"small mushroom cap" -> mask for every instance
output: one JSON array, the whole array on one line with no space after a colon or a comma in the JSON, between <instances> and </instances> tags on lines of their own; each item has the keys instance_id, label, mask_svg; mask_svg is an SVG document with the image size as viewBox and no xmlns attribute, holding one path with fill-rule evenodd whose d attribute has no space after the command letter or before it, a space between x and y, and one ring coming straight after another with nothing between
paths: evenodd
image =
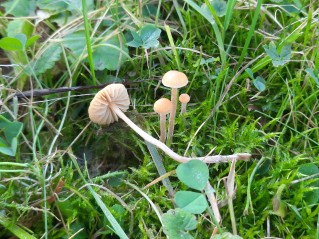
<instances>
[{"instance_id":1,"label":"small mushroom cap","mask_svg":"<svg viewBox=\"0 0 319 239\"><path fill-rule=\"evenodd\" d=\"M91 102L88 110L89 116L92 122L102 125L108 125L114 122L114 121L118 121L118 117L112 110L112 106L117 107L124 112L129 108L130 101L129 96L125 87L123 84L110 84L101 90L96 94Z\"/></svg>"},{"instance_id":2,"label":"small mushroom cap","mask_svg":"<svg viewBox=\"0 0 319 239\"><path fill-rule=\"evenodd\" d=\"M172 88L180 88L185 86L188 84L188 80L187 76L183 73L175 70L171 70L167 72L166 72L163 77L162 80L163 85Z\"/></svg>"},{"instance_id":3,"label":"small mushroom cap","mask_svg":"<svg viewBox=\"0 0 319 239\"><path fill-rule=\"evenodd\" d=\"M167 114L171 112L173 105L171 101L169 99L165 98L162 98L158 100L154 103L154 111L159 114Z\"/></svg>"},{"instance_id":4,"label":"small mushroom cap","mask_svg":"<svg viewBox=\"0 0 319 239\"><path fill-rule=\"evenodd\" d=\"M190 100L190 96L188 94L184 93L185 94L181 94L179 97L179 101L182 103L188 103Z\"/></svg>"}]
</instances>

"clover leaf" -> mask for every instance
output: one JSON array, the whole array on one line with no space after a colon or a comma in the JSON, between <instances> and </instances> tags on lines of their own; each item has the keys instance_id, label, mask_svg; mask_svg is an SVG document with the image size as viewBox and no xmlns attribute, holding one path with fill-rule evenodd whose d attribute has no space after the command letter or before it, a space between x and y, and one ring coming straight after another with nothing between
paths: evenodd
<instances>
[{"instance_id":1,"label":"clover leaf","mask_svg":"<svg viewBox=\"0 0 319 239\"><path fill-rule=\"evenodd\" d=\"M189 187L200 191L203 190L206 185L208 181L209 175L209 171L207 165L199 160L190 160L189 162L181 164L177 167L176 173L179 180L185 184Z\"/></svg>"},{"instance_id":2,"label":"clover leaf","mask_svg":"<svg viewBox=\"0 0 319 239\"><path fill-rule=\"evenodd\" d=\"M160 36L162 30L152 25L147 25L143 27L138 33L134 31L131 31L132 37L133 37L132 41L128 42L127 45L136 48L141 47L145 49L150 49L148 48L156 47L159 45L159 41L158 40Z\"/></svg>"},{"instance_id":3,"label":"clover leaf","mask_svg":"<svg viewBox=\"0 0 319 239\"><path fill-rule=\"evenodd\" d=\"M272 42L271 42L268 47L265 44L263 47L267 54L271 59L274 67L282 66L287 62L290 60L291 56L291 44L290 44L283 46L280 53L279 52L276 47L276 45Z\"/></svg>"},{"instance_id":4,"label":"clover leaf","mask_svg":"<svg viewBox=\"0 0 319 239\"><path fill-rule=\"evenodd\" d=\"M167 238L182 239L193 239L194 237L189 234L188 231L196 229L197 223L196 219L194 215L181 209L177 208L178 209L172 209L168 211L169 212L163 214L163 225L164 233L169 237Z\"/></svg>"},{"instance_id":5,"label":"clover leaf","mask_svg":"<svg viewBox=\"0 0 319 239\"><path fill-rule=\"evenodd\" d=\"M0 153L2 153L11 156L15 156L17 148L18 143L17 139L22 130L23 124L19 122L12 122L4 117L5 116L0 115L0 133L1 131L0 138Z\"/></svg>"}]
</instances>

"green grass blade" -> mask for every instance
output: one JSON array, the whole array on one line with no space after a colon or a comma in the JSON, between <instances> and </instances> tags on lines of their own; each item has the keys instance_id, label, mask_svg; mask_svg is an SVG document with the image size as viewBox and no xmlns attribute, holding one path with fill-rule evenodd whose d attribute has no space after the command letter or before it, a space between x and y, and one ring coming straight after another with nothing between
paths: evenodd
<instances>
[{"instance_id":1,"label":"green grass blade","mask_svg":"<svg viewBox=\"0 0 319 239\"><path fill-rule=\"evenodd\" d=\"M96 85L96 78L94 68L93 56L92 51L90 35L90 28L88 18L87 9L87 5L86 0L82 0L82 9L84 21L85 34L87 47L88 59L91 72L91 73L93 80L93 84Z\"/></svg>"},{"instance_id":2,"label":"green grass blade","mask_svg":"<svg viewBox=\"0 0 319 239\"><path fill-rule=\"evenodd\" d=\"M247 50L249 46L250 42L255 30L256 25L259 15L261 7L262 1L263 0L258 0L257 4L253 18L248 34L246 40L240 57L235 71L240 67L243 60L247 53Z\"/></svg>"},{"instance_id":3,"label":"green grass blade","mask_svg":"<svg viewBox=\"0 0 319 239\"><path fill-rule=\"evenodd\" d=\"M170 27L167 25L165 25L165 28L169 42L171 46L174 57L179 71L181 71L182 70L181 65L181 63L179 55L176 49L175 45L171 32Z\"/></svg>"},{"instance_id":4,"label":"green grass blade","mask_svg":"<svg viewBox=\"0 0 319 239\"><path fill-rule=\"evenodd\" d=\"M193 0L183 0L187 3L193 8L201 15L210 22L212 26L215 33L216 38L218 47L220 52L221 61L224 66L226 63L226 53L224 48L224 44L223 42L221 33L215 21L212 22L211 20L211 16L204 12L202 8L197 5Z\"/></svg>"},{"instance_id":5,"label":"green grass blade","mask_svg":"<svg viewBox=\"0 0 319 239\"><path fill-rule=\"evenodd\" d=\"M130 183L126 181L125 182L126 184L131 187L137 191L148 201L158 217L161 223L162 223L162 218L161 213L156 206L148 196L144 193L136 186L135 185Z\"/></svg>"},{"instance_id":6,"label":"green grass blade","mask_svg":"<svg viewBox=\"0 0 319 239\"><path fill-rule=\"evenodd\" d=\"M233 11L236 3L236 0L229 0L227 3L226 16L225 14L224 25L224 32L226 32L229 26L231 18L232 18Z\"/></svg>"},{"instance_id":7,"label":"green grass blade","mask_svg":"<svg viewBox=\"0 0 319 239\"><path fill-rule=\"evenodd\" d=\"M17 225L16 224L16 223L9 220L2 214L0 212L0 223L4 228L8 230L12 233L17 237L21 239L35 239L37 238L33 236Z\"/></svg>"},{"instance_id":8,"label":"green grass blade","mask_svg":"<svg viewBox=\"0 0 319 239\"><path fill-rule=\"evenodd\" d=\"M114 217L110 211L105 205L103 201L102 201L100 197L93 189L88 183L84 177L80 168L77 162L73 156L71 158L80 176L87 186L90 192L94 198L105 216L112 226L115 233L122 239L128 239L128 236L127 236L122 228Z\"/></svg>"},{"instance_id":9,"label":"green grass blade","mask_svg":"<svg viewBox=\"0 0 319 239\"><path fill-rule=\"evenodd\" d=\"M181 13L179 4L178 4L177 0L173 0L173 3L177 14L179 18L179 20L182 26L184 32L184 36L188 35L187 34L187 30L186 25Z\"/></svg>"},{"instance_id":10,"label":"green grass blade","mask_svg":"<svg viewBox=\"0 0 319 239\"><path fill-rule=\"evenodd\" d=\"M145 141L154 163L160 176L162 176L167 173L166 172L162 159L154 145L146 141ZM174 190L170 182L169 178L164 178L162 181L164 186L165 186L170 196L173 197L174 195Z\"/></svg>"}]
</instances>

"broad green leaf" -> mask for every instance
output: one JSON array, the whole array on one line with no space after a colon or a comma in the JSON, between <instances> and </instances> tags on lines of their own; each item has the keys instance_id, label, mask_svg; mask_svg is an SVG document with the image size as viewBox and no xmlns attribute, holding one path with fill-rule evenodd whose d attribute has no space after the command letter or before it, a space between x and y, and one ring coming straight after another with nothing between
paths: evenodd
<instances>
[{"instance_id":1,"label":"broad green leaf","mask_svg":"<svg viewBox=\"0 0 319 239\"><path fill-rule=\"evenodd\" d=\"M20 34L15 35L15 38L19 40L21 43L24 49L26 44L27 39L26 35L22 33L18 33Z\"/></svg>"},{"instance_id":2,"label":"broad green leaf","mask_svg":"<svg viewBox=\"0 0 319 239\"><path fill-rule=\"evenodd\" d=\"M279 66L283 66L286 62L290 60L291 56L291 46L290 44L283 46L281 51L280 54L279 54L275 44L272 42L271 42L268 47L265 44L263 47L266 52L270 57L272 61L273 65L273 66L277 67Z\"/></svg>"},{"instance_id":3,"label":"broad green leaf","mask_svg":"<svg viewBox=\"0 0 319 239\"><path fill-rule=\"evenodd\" d=\"M211 4L214 9L216 12L217 16L221 17L225 16L226 12L226 5L227 5L225 1L223 0L214 0L210 2L212 3Z\"/></svg>"},{"instance_id":4,"label":"broad green leaf","mask_svg":"<svg viewBox=\"0 0 319 239\"><path fill-rule=\"evenodd\" d=\"M301 166L298 171L300 173L304 175L309 176L315 174L319 172L319 168L315 164L309 163L311 164L306 164Z\"/></svg>"},{"instance_id":5,"label":"broad green leaf","mask_svg":"<svg viewBox=\"0 0 319 239\"><path fill-rule=\"evenodd\" d=\"M27 40L25 46L26 48L31 46L41 37L39 35L35 35L33 36L28 39Z\"/></svg>"},{"instance_id":6,"label":"broad green leaf","mask_svg":"<svg viewBox=\"0 0 319 239\"><path fill-rule=\"evenodd\" d=\"M83 49L86 49L86 43L85 32L83 31L79 31L65 36L63 40L63 45L71 50L75 57L79 57L83 51Z\"/></svg>"},{"instance_id":7,"label":"broad green leaf","mask_svg":"<svg viewBox=\"0 0 319 239\"><path fill-rule=\"evenodd\" d=\"M197 223L195 216L190 213L178 208L176 209L172 209L170 210L166 213L164 213L162 218L163 220L163 227L164 233L169 237L167 238L178 239L193 239L194 237L190 235L187 231L193 230L196 229Z\"/></svg>"},{"instance_id":8,"label":"broad green leaf","mask_svg":"<svg viewBox=\"0 0 319 239\"><path fill-rule=\"evenodd\" d=\"M316 188L319 187L319 180L316 181L311 183L308 187L309 187L308 191L305 192L303 196L303 198L309 205L311 204L315 204L319 202L319 189ZM305 164L300 167L298 171L301 174L305 176L311 176L311 175L319 173L319 167L314 164ZM319 176L318 176L313 179L318 179L319 177Z\"/></svg>"},{"instance_id":9,"label":"broad green leaf","mask_svg":"<svg viewBox=\"0 0 319 239\"><path fill-rule=\"evenodd\" d=\"M268 49L266 45L263 46L263 47L268 55L269 55L271 59L275 59L279 57L279 56L277 52L276 46L272 41L269 45Z\"/></svg>"},{"instance_id":10,"label":"broad green leaf","mask_svg":"<svg viewBox=\"0 0 319 239\"><path fill-rule=\"evenodd\" d=\"M149 48L158 46L159 42L158 40L160 36L162 30L152 25L145 25L137 34L135 31L131 31L131 34L133 38L134 39L127 43L127 45L133 47L137 48L138 47L142 47L145 49L149 49Z\"/></svg>"},{"instance_id":11,"label":"broad green leaf","mask_svg":"<svg viewBox=\"0 0 319 239\"><path fill-rule=\"evenodd\" d=\"M27 38L31 37L33 33L34 29L34 27L31 23L31 22L25 19L16 19L9 22L6 29L7 35L9 37L14 37L18 34L22 34L21 33L25 34Z\"/></svg>"},{"instance_id":12,"label":"broad green leaf","mask_svg":"<svg viewBox=\"0 0 319 239\"><path fill-rule=\"evenodd\" d=\"M283 47L280 54L280 58L284 61L289 61L291 57L291 44L288 44L284 46Z\"/></svg>"},{"instance_id":13,"label":"broad green leaf","mask_svg":"<svg viewBox=\"0 0 319 239\"><path fill-rule=\"evenodd\" d=\"M75 19L77 17L70 12L68 11L64 11L56 14L53 13L51 17L50 16L50 21L57 24L58 26L62 27L69 23L71 21Z\"/></svg>"},{"instance_id":14,"label":"broad green leaf","mask_svg":"<svg viewBox=\"0 0 319 239\"><path fill-rule=\"evenodd\" d=\"M180 181L187 185L189 187L198 190L203 190L208 181L209 176L209 172L208 168L206 164L199 160L191 160L191 161L184 163L180 164L177 168L176 172L178 177Z\"/></svg>"},{"instance_id":15,"label":"broad green leaf","mask_svg":"<svg viewBox=\"0 0 319 239\"><path fill-rule=\"evenodd\" d=\"M262 77L258 76L257 75L256 79L253 80L253 83L256 88L260 91L264 91L266 88L266 83L264 79Z\"/></svg>"},{"instance_id":16,"label":"broad green leaf","mask_svg":"<svg viewBox=\"0 0 319 239\"><path fill-rule=\"evenodd\" d=\"M106 69L111 70L117 70L128 58L128 49L125 43L125 39L123 37L119 36L115 36L106 41L107 42L102 43L95 48L93 52L93 57L94 65L96 70L102 70ZM121 37L121 41L120 42L119 37Z\"/></svg>"},{"instance_id":17,"label":"broad green leaf","mask_svg":"<svg viewBox=\"0 0 319 239\"><path fill-rule=\"evenodd\" d=\"M73 13L83 14L82 13L82 0L65 0L65 1L68 5L67 9ZM92 11L94 8L94 0L86 0L87 9L88 11Z\"/></svg>"},{"instance_id":18,"label":"broad green leaf","mask_svg":"<svg viewBox=\"0 0 319 239\"><path fill-rule=\"evenodd\" d=\"M162 30L152 25L145 25L140 31L140 36L143 42L143 48L147 49L149 48L158 46L159 42L158 41L159 38Z\"/></svg>"},{"instance_id":19,"label":"broad green leaf","mask_svg":"<svg viewBox=\"0 0 319 239\"><path fill-rule=\"evenodd\" d=\"M60 60L62 50L60 46L55 44L54 44L45 49L45 51L39 56L40 57L31 62L29 66L26 67L26 73L31 76L32 72L30 68L31 67L32 67L35 74L38 75L42 74L43 73L47 70L53 68L53 67L55 63L56 62Z\"/></svg>"},{"instance_id":20,"label":"broad green leaf","mask_svg":"<svg viewBox=\"0 0 319 239\"><path fill-rule=\"evenodd\" d=\"M23 45L22 45L21 41L15 38L9 37L5 37L0 40L0 48L4 49L2 50L12 51L21 50L23 49Z\"/></svg>"},{"instance_id":21,"label":"broad green leaf","mask_svg":"<svg viewBox=\"0 0 319 239\"><path fill-rule=\"evenodd\" d=\"M188 212L195 214L199 214L204 212L207 208L208 204L206 198L203 194L195 192L187 191L178 191L175 195L174 199L178 207Z\"/></svg>"},{"instance_id":22,"label":"broad green leaf","mask_svg":"<svg viewBox=\"0 0 319 239\"><path fill-rule=\"evenodd\" d=\"M0 138L0 152L7 155L12 156L14 156L16 153L18 143L17 138L21 132L22 130L23 124L19 122L12 122L5 118L4 116L0 115L0 133L1 131Z\"/></svg>"},{"instance_id":23,"label":"broad green leaf","mask_svg":"<svg viewBox=\"0 0 319 239\"><path fill-rule=\"evenodd\" d=\"M253 73L253 72L250 68L246 68L245 71L249 76L251 79L255 79Z\"/></svg>"},{"instance_id":24,"label":"broad green leaf","mask_svg":"<svg viewBox=\"0 0 319 239\"><path fill-rule=\"evenodd\" d=\"M65 11L68 7L67 1L61 0L56 1L48 0L38 0L37 2L37 6L41 9L45 9L50 11L55 12Z\"/></svg>"},{"instance_id":25,"label":"broad green leaf","mask_svg":"<svg viewBox=\"0 0 319 239\"><path fill-rule=\"evenodd\" d=\"M137 48L142 46L143 44L143 42L141 38L138 33L134 32L136 31L131 31L131 34L133 38L133 40L127 43L128 46Z\"/></svg>"},{"instance_id":26,"label":"broad green leaf","mask_svg":"<svg viewBox=\"0 0 319 239\"><path fill-rule=\"evenodd\" d=\"M143 6L142 13L144 17L156 16L157 12L157 6L154 4L147 4Z\"/></svg>"},{"instance_id":27,"label":"broad green leaf","mask_svg":"<svg viewBox=\"0 0 319 239\"><path fill-rule=\"evenodd\" d=\"M7 1L1 5L5 8L6 14L14 15L12 16L19 17L33 16L35 15L36 5L36 0L27 0L29 1L23 0L10 0L12 1Z\"/></svg>"},{"instance_id":28,"label":"broad green leaf","mask_svg":"<svg viewBox=\"0 0 319 239\"><path fill-rule=\"evenodd\" d=\"M305 192L303 196L303 198L308 205L317 204L319 201L319 189L312 189L312 191Z\"/></svg>"}]
</instances>

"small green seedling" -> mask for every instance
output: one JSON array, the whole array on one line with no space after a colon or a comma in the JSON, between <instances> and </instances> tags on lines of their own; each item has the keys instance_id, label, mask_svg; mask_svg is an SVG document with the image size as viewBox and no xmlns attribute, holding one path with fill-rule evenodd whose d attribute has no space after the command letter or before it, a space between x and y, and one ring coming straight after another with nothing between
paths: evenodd
<instances>
[{"instance_id":1,"label":"small green seedling","mask_svg":"<svg viewBox=\"0 0 319 239\"><path fill-rule=\"evenodd\" d=\"M15 156L17 149L18 143L18 139L17 139L22 130L23 124L19 122L12 122L5 118L4 116L0 115L0 130L1 134L0 139L0 153L2 153L11 156Z\"/></svg>"},{"instance_id":2,"label":"small green seedling","mask_svg":"<svg viewBox=\"0 0 319 239\"><path fill-rule=\"evenodd\" d=\"M290 60L291 56L291 46L290 44L283 46L280 52L280 53L276 46L272 41L269 45L270 46L264 45L263 47L267 54L271 59L274 67L282 66L284 65Z\"/></svg>"},{"instance_id":3,"label":"small green seedling","mask_svg":"<svg viewBox=\"0 0 319 239\"><path fill-rule=\"evenodd\" d=\"M310 180L314 181L310 183L307 186L307 191L304 193L303 198L308 205L317 204L319 201L319 179L318 181L319 175L319 167L314 164L305 164L300 167L298 171L303 177L309 177L309 181Z\"/></svg>"},{"instance_id":4,"label":"small green seedling","mask_svg":"<svg viewBox=\"0 0 319 239\"><path fill-rule=\"evenodd\" d=\"M261 92L265 90L266 88L266 81L262 78L264 77L258 76L255 78L251 69L249 68L248 68L245 70L246 72L250 77L253 81L254 86L258 89L257 90Z\"/></svg>"},{"instance_id":5,"label":"small green seedling","mask_svg":"<svg viewBox=\"0 0 319 239\"><path fill-rule=\"evenodd\" d=\"M162 30L152 25L147 25L143 27L139 32L131 31L132 37L133 35L133 40L127 43L127 45L136 48L141 47L145 49L150 49L148 48L156 47L159 45L159 41L158 40L160 36Z\"/></svg>"},{"instance_id":6,"label":"small green seedling","mask_svg":"<svg viewBox=\"0 0 319 239\"><path fill-rule=\"evenodd\" d=\"M196 229L197 223L195 216L189 212L185 211L181 209L177 208L178 209L172 209L167 212L168 213L163 214L163 225L164 233L169 237L167 238L182 239L193 239L194 237L189 234L188 231Z\"/></svg>"},{"instance_id":7,"label":"small green seedling","mask_svg":"<svg viewBox=\"0 0 319 239\"><path fill-rule=\"evenodd\" d=\"M198 214L202 213L207 209L208 205L205 195L202 192L208 182L209 174L208 166L204 163L198 160L191 160L191 161L179 165L176 170L177 176L181 182L187 185L187 186L201 192L185 191L180 191L175 194L175 201L178 207L186 211L194 214Z\"/></svg>"},{"instance_id":8,"label":"small green seedling","mask_svg":"<svg viewBox=\"0 0 319 239\"><path fill-rule=\"evenodd\" d=\"M25 50L29 47L33 45L39 38L40 37L39 35L35 35L27 39L27 37L25 34L21 33L18 34L14 36L16 37L5 37L0 40L0 48L7 51L21 51Z\"/></svg>"}]
</instances>

